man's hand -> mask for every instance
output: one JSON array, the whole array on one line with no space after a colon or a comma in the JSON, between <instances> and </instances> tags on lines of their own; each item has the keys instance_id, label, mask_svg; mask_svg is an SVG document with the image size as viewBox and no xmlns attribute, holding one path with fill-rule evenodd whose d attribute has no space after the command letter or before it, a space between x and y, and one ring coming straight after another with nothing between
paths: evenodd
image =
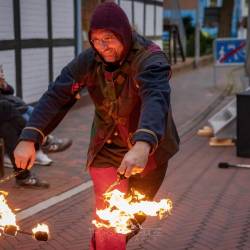
<instances>
[{"instance_id":1,"label":"man's hand","mask_svg":"<svg viewBox=\"0 0 250 250\"><path fill-rule=\"evenodd\" d=\"M150 150L151 147L149 143L142 141L137 141L133 147L126 153L122 161L120 166L117 171L121 174L128 178L132 175L134 175L143 171L147 163Z\"/></svg>"},{"instance_id":2,"label":"man's hand","mask_svg":"<svg viewBox=\"0 0 250 250\"><path fill-rule=\"evenodd\" d=\"M29 141L20 141L16 147L14 151L14 155L16 167L19 168L26 169L30 169L33 165L35 160L36 154L34 143L35 142Z\"/></svg>"}]
</instances>

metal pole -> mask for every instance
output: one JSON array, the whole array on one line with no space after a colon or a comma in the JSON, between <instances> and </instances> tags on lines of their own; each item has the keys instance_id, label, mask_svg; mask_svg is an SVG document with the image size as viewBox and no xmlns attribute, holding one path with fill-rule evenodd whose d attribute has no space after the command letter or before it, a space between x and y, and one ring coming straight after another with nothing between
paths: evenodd
<instances>
[{"instance_id":1,"label":"metal pole","mask_svg":"<svg viewBox=\"0 0 250 250\"><path fill-rule=\"evenodd\" d=\"M248 77L249 83L250 86L250 0L248 0L248 18L247 27L247 31L246 50L247 53L246 58L245 68L247 77Z\"/></svg>"},{"instance_id":2,"label":"metal pole","mask_svg":"<svg viewBox=\"0 0 250 250\"><path fill-rule=\"evenodd\" d=\"M195 37L195 57L194 66L197 67L198 67L198 65L200 57L200 19L199 21L200 17L200 12L199 14L200 10L200 5L199 1L201 0L197 0L196 13L196 20Z\"/></svg>"},{"instance_id":3,"label":"metal pole","mask_svg":"<svg viewBox=\"0 0 250 250\"><path fill-rule=\"evenodd\" d=\"M77 14L76 21L76 26L77 24L76 30L77 38L76 36L77 41L76 48L77 55L82 52L82 46L83 42L82 35L82 28L81 11L81 0L76 0L76 16Z\"/></svg>"}]
</instances>

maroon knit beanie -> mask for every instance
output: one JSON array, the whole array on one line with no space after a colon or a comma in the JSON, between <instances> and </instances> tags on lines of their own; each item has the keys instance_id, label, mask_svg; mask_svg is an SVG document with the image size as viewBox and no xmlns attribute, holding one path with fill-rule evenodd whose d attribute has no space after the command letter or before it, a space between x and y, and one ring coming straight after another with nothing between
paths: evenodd
<instances>
[{"instance_id":1,"label":"maroon knit beanie","mask_svg":"<svg viewBox=\"0 0 250 250\"><path fill-rule=\"evenodd\" d=\"M125 51L124 56L125 58L131 46L132 42L132 30L127 16L120 6L113 2L104 2L96 7L92 15L90 23L89 36L89 40L90 42L91 31L95 29L105 29L109 30L115 34L120 40L124 46Z\"/></svg>"}]
</instances>

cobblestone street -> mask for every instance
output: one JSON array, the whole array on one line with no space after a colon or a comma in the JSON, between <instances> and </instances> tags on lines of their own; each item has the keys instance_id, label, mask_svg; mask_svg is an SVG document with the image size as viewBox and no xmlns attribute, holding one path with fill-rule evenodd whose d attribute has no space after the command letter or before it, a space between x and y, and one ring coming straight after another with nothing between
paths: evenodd
<instances>
[{"instance_id":1,"label":"cobblestone street","mask_svg":"<svg viewBox=\"0 0 250 250\"><path fill-rule=\"evenodd\" d=\"M250 187L249 183L250 171L246 169L221 169L217 167L219 162L246 163L250 160L236 157L235 147L209 147L207 138L196 136L197 130L206 124L206 119L195 119L193 118L203 114L220 97L221 92L212 88L211 77L212 67L207 66L199 69L185 72L174 76L172 80L172 100L174 113L181 136L181 146L180 151L170 162L165 180L155 199L170 198L173 202L173 210L171 215L161 220L150 218L144 223L142 231L129 242L127 249L132 250L147 249L168 250L194 249L203 250L209 249L228 250L236 249L243 250L250 249ZM81 101L66 117L62 124L55 131L56 135L73 138L74 142L70 149L62 153L50 155L55 162L49 167L34 167L38 175L49 180L51 186L48 191L19 189L15 187L14 181L7 182L1 185L1 189L9 191L8 202L12 208L27 209L39 203L89 181L89 176L83 169L88 142L90 126L92 119L93 107L89 102L87 96L85 101ZM39 242L26 235L19 234L15 237L9 237L4 235L0 236L0 249L10 250L15 249L35 250L42 249L72 249L77 250L88 249L92 229L91 224L93 195L91 187L86 189L60 202L18 222L22 229L28 231L38 223L48 223L50 230L50 239L46 242ZM187 132L184 128L186 123L190 127ZM6 175L11 173L11 169L6 169Z\"/></svg>"}]
</instances>

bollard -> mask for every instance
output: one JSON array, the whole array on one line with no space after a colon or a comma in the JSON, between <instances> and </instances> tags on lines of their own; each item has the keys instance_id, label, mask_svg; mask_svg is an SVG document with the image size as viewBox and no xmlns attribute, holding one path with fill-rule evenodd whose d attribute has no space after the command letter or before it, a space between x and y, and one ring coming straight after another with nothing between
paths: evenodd
<instances>
[{"instance_id":1,"label":"bollard","mask_svg":"<svg viewBox=\"0 0 250 250\"><path fill-rule=\"evenodd\" d=\"M4 142L3 138L0 138L0 177L3 177L4 175Z\"/></svg>"}]
</instances>

